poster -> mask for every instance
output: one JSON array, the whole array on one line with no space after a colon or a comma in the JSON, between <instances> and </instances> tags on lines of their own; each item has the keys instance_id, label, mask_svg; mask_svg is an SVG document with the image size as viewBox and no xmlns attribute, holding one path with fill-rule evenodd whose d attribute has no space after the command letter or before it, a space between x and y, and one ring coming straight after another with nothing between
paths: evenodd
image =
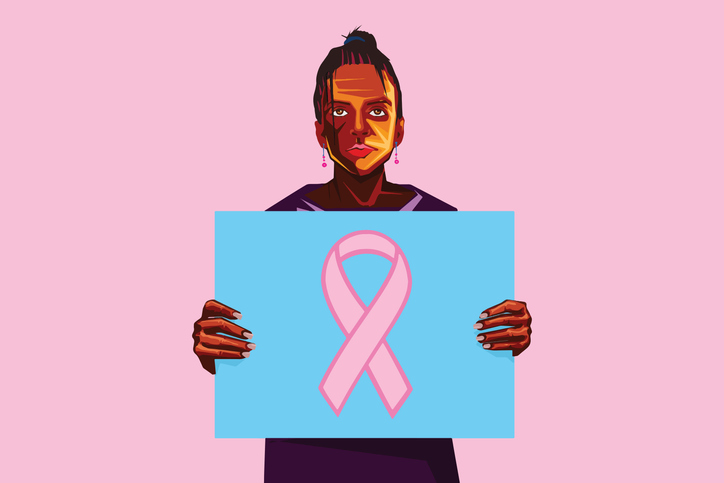
<instances>
[{"instance_id":1,"label":"poster","mask_svg":"<svg viewBox=\"0 0 724 483\"><path fill-rule=\"evenodd\" d=\"M216 297L243 312L238 324L251 331L256 348L247 359L217 360L216 387L216 437L303 437L506 438L514 436L514 363L510 351L485 351L475 340L474 324L483 308L513 297L514 215L510 212L430 212L386 213L312 212L308 213L216 212ZM363 357L355 365L353 352L357 338L365 337L364 328L379 323L385 335L360 348ZM352 373L338 376L344 387L336 401L332 380L344 364L353 364ZM379 347L377 340L386 345L393 360L374 362L373 349ZM383 378L400 373L402 389L397 389L395 380L385 385ZM496 237L479 237L481 225L498 233ZM474 414L480 404L486 407L487 418ZM249 393L249 387L264 389Z\"/></svg>"}]
</instances>

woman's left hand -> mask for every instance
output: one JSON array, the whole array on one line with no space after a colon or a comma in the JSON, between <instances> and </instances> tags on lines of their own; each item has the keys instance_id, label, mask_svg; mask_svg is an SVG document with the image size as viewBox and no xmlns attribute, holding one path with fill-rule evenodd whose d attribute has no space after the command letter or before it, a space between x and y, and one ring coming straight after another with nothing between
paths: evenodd
<instances>
[{"instance_id":1,"label":"woman's left hand","mask_svg":"<svg viewBox=\"0 0 724 483\"><path fill-rule=\"evenodd\" d=\"M512 350L513 357L519 355L530 345L532 332L531 327L532 318L529 313L525 302L506 300L501 303L485 310L480 316L480 320L474 325L475 329L482 330L502 326L511 326L509 328L492 331L477 335L476 340L483 344L483 348L489 350Z\"/></svg>"}]
</instances>

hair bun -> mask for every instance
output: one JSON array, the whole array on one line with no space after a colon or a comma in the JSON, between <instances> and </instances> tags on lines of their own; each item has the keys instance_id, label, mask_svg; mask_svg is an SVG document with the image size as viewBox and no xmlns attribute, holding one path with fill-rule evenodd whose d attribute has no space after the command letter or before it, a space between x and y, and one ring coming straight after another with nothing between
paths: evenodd
<instances>
[{"instance_id":1,"label":"hair bun","mask_svg":"<svg viewBox=\"0 0 724 483\"><path fill-rule=\"evenodd\" d=\"M364 45L367 48L373 49L377 49L376 39L373 35L367 32L359 30L359 27L351 31L345 38L344 46L354 42L360 42L357 44L353 44L357 47L361 46L360 44Z\"/></svg>"}]
</instances>

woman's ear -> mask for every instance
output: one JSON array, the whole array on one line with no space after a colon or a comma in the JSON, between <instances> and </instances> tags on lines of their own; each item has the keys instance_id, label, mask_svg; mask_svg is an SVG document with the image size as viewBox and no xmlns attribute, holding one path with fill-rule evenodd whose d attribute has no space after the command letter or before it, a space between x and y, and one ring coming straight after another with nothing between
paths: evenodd
<instances>
[{"instance_id":1,"label":"woman's ear","mask_svg":"<svg viewBox=\"0 0 724 483\"><path fill-rule=\"evenodd\" d=\"M315 121L315 130L319 145L322 148L326 147L326 140L323 134L324 128L324 127L323 123L322 123Z\"/></svg>"},{"instance_id":2,"label":"woman's ear","mask_svg":"<svg viewBox=\"0 0 724 483\"><path fill-rule=\"evenodd\" d=\"M404 118L403 119L402 117L397 120L396 127L395 141L399 147L400 143L401 144L404 137Z\"/></svg>"}]
</instances>

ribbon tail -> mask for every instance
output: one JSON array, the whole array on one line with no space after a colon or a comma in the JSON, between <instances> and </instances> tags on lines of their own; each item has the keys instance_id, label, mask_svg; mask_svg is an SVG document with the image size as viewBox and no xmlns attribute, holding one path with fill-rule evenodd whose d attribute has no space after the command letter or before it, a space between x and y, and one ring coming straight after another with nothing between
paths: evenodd
<instances>
[{"instance_id":1,"label":"ribbon tail","mask_svg":"<svg viewBox=\"0 0 724 483\"><path fill-rule=\"evenodd\" d=\"M394 418L396 414L412 391L412 387L407 377L395 355L385 340L378 349L368 364L368 374L382 401L391 417Z\"/></svg>"}]
</instances>

